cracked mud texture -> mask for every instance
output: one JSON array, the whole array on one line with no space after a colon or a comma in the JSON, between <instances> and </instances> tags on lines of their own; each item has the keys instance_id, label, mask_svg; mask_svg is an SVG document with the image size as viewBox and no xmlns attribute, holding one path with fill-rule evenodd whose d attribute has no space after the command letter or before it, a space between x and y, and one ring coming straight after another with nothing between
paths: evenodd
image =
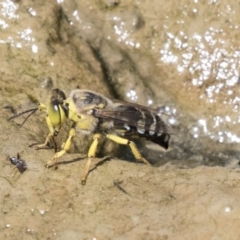
<instances>
[{"instance_id":1,"label":"cracked mud texture","mask_svg":"<svg viewBox=\"0 0 240 240\"><path fill-rule=\"evenodd\" d=\"M208 1L202 2L185 0L176 4L176 1L117 1L112 0L84 1L14 1L7 0L1 1L0 24L1 31L0 42L0 107L1 155L0 168L0 239L119 239L221 239L240 239L239 220L240 222L239 131L238 109L240 100L238 94L240 69L238 11L240 7L237 1ZM76 136L70 153L63 156L57 168L45 169L44 164L53 157L53 149L35 151L31 144L44 142L48 132L44 114L38 112L33 116L20 128L24 116L7 123L6 119L14 114L36 106L38 101L48 104L50 88L60 88L68 95L76 86L100 92L108 97L113 97L155 107L165 106L173 115L173 134L169 150L165 152L159 147L150 143L137 143L143 155L153 163L153 167L137 163L132 158L130 151L125 147L115 150L114 144L104 143L98 154L99 158L94 160L86 185L82 187L80 180L86 161L86 154L92 137ZM16 156L18 152L27 163L29 169L21 175L15 174L14 167L7 160L7 155ZM59 135L59 144L65 141L68 128L66 124ZM110 161L101 161L105 155L111 155Z\"/></svg>"}]
</instances>

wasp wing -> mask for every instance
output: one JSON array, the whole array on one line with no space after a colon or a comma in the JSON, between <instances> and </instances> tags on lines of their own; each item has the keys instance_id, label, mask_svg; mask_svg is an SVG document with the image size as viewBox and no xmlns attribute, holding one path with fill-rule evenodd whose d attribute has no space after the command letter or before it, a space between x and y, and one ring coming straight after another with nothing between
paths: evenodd
<instances>
[{"instance_id":1,"label":"wasp wing","mask_svg":"<svg viewBox=\"0 0 240 240\"><path fill-rule=\"evenodd\" d=\"M171 128L162 118L162 114L158 112L143 106L130 103L117 104L111 109L103 108L105 109L95 109L94 116L100 119L104 122L112 121L116 130L120 130L124 131L126 137L127 136L136 135L140 137L143 137L156 143L160 145L165 148L168 148L168 143L170 138Z\"/></svg>"}]
</instances>

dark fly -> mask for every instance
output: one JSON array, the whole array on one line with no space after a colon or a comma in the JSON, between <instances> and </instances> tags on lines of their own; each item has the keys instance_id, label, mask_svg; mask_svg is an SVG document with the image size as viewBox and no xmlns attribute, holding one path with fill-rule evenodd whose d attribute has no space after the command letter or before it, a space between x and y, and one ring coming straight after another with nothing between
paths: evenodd
<instances>
[{"instance_id":1,"label":"dark fly","mask_svg":"<svg viewBox=\"0 0 240 240\"><path fill-rule=\"evenodd\" d=\"M12 157L8 156L8 158L11 163L11 164L15 165L17 169L21 174L25 172L27 169L27 165L25 161L21 158L19 153L17 153L17 157Z\"/></svg>"}]
</instances>

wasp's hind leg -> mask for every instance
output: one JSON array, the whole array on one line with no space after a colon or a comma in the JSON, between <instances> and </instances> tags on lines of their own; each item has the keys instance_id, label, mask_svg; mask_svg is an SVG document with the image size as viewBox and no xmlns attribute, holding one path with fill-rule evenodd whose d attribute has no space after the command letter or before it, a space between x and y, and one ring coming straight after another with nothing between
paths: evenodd
<instances>
[{"instance_id":1,"label":"wasp's hind leg","mask_svg":"<svg viewBox=\"0 0 240 240\"><path fill-rule=\"evenodd\" d=\"M95 157L98 144L101 137L101 134L97 133L99 134L94 134L93 136L93 140L94 140L89 149L88 154L88 158L87 163L85 167L84 174L81 179L81 183L84 185L85 185L91 163L92 159L93 158Z\"/></svg>"},{"instance_id":2,"label":"wasp's hind leg","mask_svg":"<svg viewBox=\"0 0 240 240\"><path fill-rule=\"evenodd\" d=\"M73 128L71 128L69 132L68 137L66 142L61 150L61 151L55 153L55 154L52 159L47 162L45 166L47 167L47 168L52 166L56 164L59 158L64 155L64 154L70 150L72 138L75 136L75 129Z\"/></svg>"},{"instance_id":3,"label":"wasp's hind leg","mask_svg":"<svg viewBox=\"0 0 240 240\"><path fill-rule=\"evenodd\" d=\"M141 161L148 165L152 165L143 157L142 157L141 153L140 153L135 144L135 143L127 139L125 139L115 135L107 134L106 137L119 144L126 145L128 145L130 148L133 154L136 159L136 160Z\"/></svg>"}]
</instances>

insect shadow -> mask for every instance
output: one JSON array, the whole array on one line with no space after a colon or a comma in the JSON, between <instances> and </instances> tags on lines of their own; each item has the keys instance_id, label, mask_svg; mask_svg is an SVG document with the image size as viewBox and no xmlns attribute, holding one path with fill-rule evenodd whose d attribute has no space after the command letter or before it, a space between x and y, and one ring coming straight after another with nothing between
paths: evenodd
<instances>
[{"instance_id":1,"label":"insect shadow","mask_svg":"<svg viewBox=\"0 0 240 240\"><path fill-rule=\"evenodd\" d=\"M130 194L120 185L124 182L123 181L115 180L113 182L113 186L115 187L125 194L129 195L130 197Z\"/></svg>"}]
</instances>

